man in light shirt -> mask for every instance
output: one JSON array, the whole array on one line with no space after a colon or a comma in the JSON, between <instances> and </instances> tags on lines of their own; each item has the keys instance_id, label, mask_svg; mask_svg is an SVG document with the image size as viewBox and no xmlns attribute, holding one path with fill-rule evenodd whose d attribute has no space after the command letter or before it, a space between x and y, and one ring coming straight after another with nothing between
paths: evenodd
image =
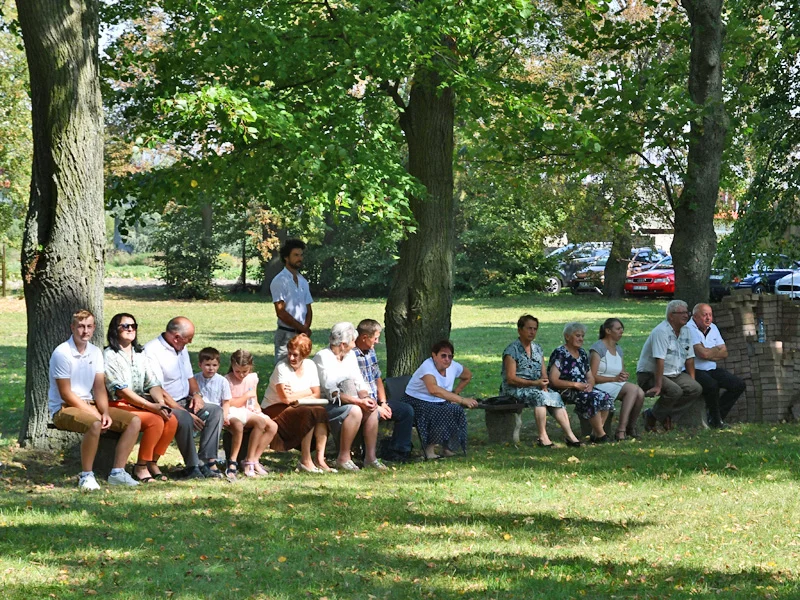
<instances>
[{"instance_id":1,"label":"man in light shirt","mask_svg":"<svg viewBox=\"0 0 800 600\"><path fill-rule=\"evenodd\" d=\"M691 334L695 357L695 378L702 387L708 415L708 425L713 428L725 428L724 419L746 388L745 381L726 370L717 366L716 361L727 358L728 354L725 343L717 327L713 322L713 312L710 304L700 303L694 307L692 317L687 326ZM722 388L725 393L719 393Z\"/></svg>"},{"instance_id":2,"label":"man in light shirt","mask_svg":"<svg viewBox=\"0 0 800 600\"><path fill-rule=\"evenodd\" d=\"M165 333L145 344L144 351L150 360L154 373L162 383L164 399L179 421L175 439L185 463L183 477L188 478L222 478L222 473L216 463L223 420L222 407L204 401L195 378L186 346L192 342L195 330L191 321L185 317L175 317L168 322ZM195 430L200 432L199 451L195 448L193 434Z\"/></svg>"},{"instance_id":3,"label":"man in light shirt","mask_svg":"<svg viewBox=\"0 0 800 600\"><path fill-rule=\"evenodd\" d=\"M643 346L637 366L637 383L650 397L659 396L654 406L643 413L646 431L654 431L658 421L662 423L665 429L671 429L674 415L689 407L702 396L702 387L695 379L694 352L691 335L686 325L689 320L688 304L681 300L673 300L667 304L665 320L655 327Z\"/></svg>"},{"instance_id":4,"label":"man in light shirt","mask_svg":"<svg viewBox=\"0 0 800 600\"><path fill-rule=\"evenodd\" d=\"M288 239L280 249L280 256L285 265L284 269L274 277L270 284L270 290L277 319L277 328L274 334L274 354L276 363L286 356L287 352L286 346L289 340L299 333L304 333L311 338L312 306L313 300L310 294L308 281L298 272L303 263L305 243L297 239Z\"/></svg>"},{"instance_id":5,"label":"man in light shirt","mask_svg":"<svg viewBox=\"0 0 800 600\"><path fill-rule=\"evenodd\" d=\"M98 448L100 435L109 430L121 433L116 448L112 471L108 478L109 485L137 486L137 482L125 471L124 466L138 438L141 423L138 417L132 413L109 406L105 384L103 356L99 348L90 342L96 328L94 315L89 310L80 310L73 314L70 327L72 334L69 339L55 348L49 363L49 376L48 405L54 425L59 429L83 434L81 449L82 472L79 477L79 488L83 491L92 491L100 489L93 472L93 464Z\"/></svg>"}]
</instances>

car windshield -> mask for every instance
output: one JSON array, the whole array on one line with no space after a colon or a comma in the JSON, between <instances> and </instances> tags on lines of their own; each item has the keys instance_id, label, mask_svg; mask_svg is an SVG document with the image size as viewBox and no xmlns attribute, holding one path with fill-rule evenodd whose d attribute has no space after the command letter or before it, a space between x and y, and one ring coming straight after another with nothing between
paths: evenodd
<instances>
[{"instance_id":1,"label":"car windshield","mask_svg":"<svg viewBox=\"0 0 800 600\"><path fill-rule=\"evenodd\" d=\"M669 269L673 268L672 256L667 256L657 263L653 265L652 270L663 269Z\"/></svg>"}]
</instances>

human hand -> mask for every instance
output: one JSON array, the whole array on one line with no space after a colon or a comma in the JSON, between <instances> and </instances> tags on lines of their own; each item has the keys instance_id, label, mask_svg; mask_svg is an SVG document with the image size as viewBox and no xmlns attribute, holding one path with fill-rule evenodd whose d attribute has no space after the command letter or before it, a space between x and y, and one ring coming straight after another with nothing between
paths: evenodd
<instances>
[{"instance_id":1,"label":"human hand","mask_svg":"<svg viewBox=\"0 0 800 600\"><path fill-rule=\"evenodd\" d=\"M224 415L223 418L223 425L227 427L228 426L230 426L230 419L228 415Z\"/></svg>"},{"instance_id":2,"label":"human hand","mask_svg":"<svg viewBox=\"0 0 800 600\"><path fill-rule=\"evenodd\" d=\"M620 382L624 382L628 381L629 377L629 373L625 371L621 371L616 377L616 381Z\"/></svg>"},{"instance_id":3,"label":"human hand","mask_svg":"<svg viewBox=\"0 0 800 600\"><path fill-rule=\"evenodd\" d=\"M165 422L169 420L172 414L172 410L170 407L163 405L157 405L158 409L156 413L162 418Z\"/></svg>"},{"instance_id":4,"label":"human hand","mask_svg":"<svg viewBox=\"0 0 800 600\"><path fill-rule=\"evenodd\" d=\"M377 404L375 400L370 397L361 399L361 407L369 412L373 412L377 408Z\"/></svg>"},{"instance_id":5,"label":"human hand","mask_svg":"<svg viewBox=\"0 0 800 600\"><path fill-rule=\"evenodd\" d=\"M112 423L112 419L108 413L102 413L101 416L101 429L104 431L108 430Z\"/></svg>"},{"instance_id":6,"label":"human hand","mask_svg":"<svg viewBox=\"0 0 800 600\"><path fill-rule=\"evenodd\" d=\"M462 398L460 403L466 408L471 409L472 409L478 406L478 402L476 399L472 398Z\"/></svg>"},{"instance_id":7,"label":"human hand","mask_svg":"<svg viewBox=\"0 0 800 600\"><path fill-rule=\"evenodd\" d=\"M549 384L549 380L547 377L543 377L539 380L538 380L537 384L543 391L546 390Z\"/></svg>"},{"instance_id":8,"label":"human hand","mask_svg":"<svg viewBox=\"0 0 800 600\"><path fill-rule=\"evenodd\" d=\"M196 394L191 396L191 400L189 401L188 406L190 412L197 413L205 407L205 403L201 395Z\"/></svg>"},{"instance_id":9,"label":"human hand","mask_svg":"<svg viewBox=\"0 0 800 600\"><path fill-rule=\"evenodd\" d=\"M205 422L196 415L190 412L193 422L193 427L195 431L202 431L205 426Z\"/></svg>"},{"instance_id":10,"label":"human hand","mask_svg":"<svg viewBox=\"0 0 800 600\"><path fill-rule=\"evenodd\" d=\"M650 397L659 396L661 391L661 386L654 386L652 387L646 391L645 396Z\"/></svg>"},{"instance_id":11,"label":"human hand","mask_svg":"<svg viewBox=\"0 0 800 600\"><path fill-rule=\"evenodd\" d=\"M575 389L581 392L588 391L586 390L587 384L583 382L574 382L573 385L573 389Z\"/></svg>"},{"instance_id":12,"label":"human hand","mask_svg":"<svg viewBox=\"0 0 800 600\"><path fill-rule=\"evenodd\" d=\"M392 412L387 402L383 404L378 406L379 418L384 420L388 420L392 418Z\"/></svg>"}]
</instances>

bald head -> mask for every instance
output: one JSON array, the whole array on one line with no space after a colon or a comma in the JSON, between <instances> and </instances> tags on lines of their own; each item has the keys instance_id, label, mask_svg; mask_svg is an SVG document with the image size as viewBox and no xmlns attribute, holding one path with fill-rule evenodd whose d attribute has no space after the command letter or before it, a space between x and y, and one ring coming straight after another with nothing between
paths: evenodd
<instances>
[{"instance_id":1,"label":"bald head","mask_svg":"<svg viewBox=\"0 0 800 600\"><path fill-rule=\"evenodd\" d=\"M194 334L194 324L187 318L182 316L178 316L169 321L166 327L166 332L168 333L177 334L185 337Z\"/></svg>"},{"instance_id":2,"label":"bald head","mask_svg":"<svg viewBox=\"0 0 800 600\"><path fill-rule=\"evenodd\" d=\"M711 306L705 303L699 303L694 306L692 313L692 318L700 331L705 331L709 328L713 321L713 312Z\"/></svg>"}]
</instances>

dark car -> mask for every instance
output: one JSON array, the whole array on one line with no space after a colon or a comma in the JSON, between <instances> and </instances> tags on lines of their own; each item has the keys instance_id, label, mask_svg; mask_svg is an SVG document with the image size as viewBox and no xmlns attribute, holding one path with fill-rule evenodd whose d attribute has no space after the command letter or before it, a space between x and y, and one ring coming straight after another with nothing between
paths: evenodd
<instances>
[{"instance_id":1,"label":"dark car","mask_svg":"<svg viewBox=\"0 0 800 600\"><path fill-rule=\"evenodd\" d=\"M602 293L604 282L604 273L608 259L607 255L606 257L599 258L592 264L585 267L576 273L574 278L570 284L571 291L575 294L582 293Z\"/></svg>"},{"instance_id":2,"label":"dark car","mask_svg":"<svg viewBox=\"0 0 800 600\"><path fill-rule=\"evenodd\" d=\"M732 284L735 289L750 289L753 293L758 294L775 291L775 285L778 280L791 273L795 269L800 268L800 261L793 261L784 255L779 255L775 267L768 267L769 261L763 256L756 259L748 275L742 278L734 278Z\"/></svg>"},{"instance_id":3,"label":"dark car","mask_svg":"<svg viewBox=\"0 0 800 600\"><path fill-rule=\"evenodd\" d=\"M577 272L588 264L595 262L599 257L608 256L610 249L597 243L585 243L581 244L569 244L550 253L547 258L558 258L558 269L548 277L547 284L545 291L552 294L556 294L564 287L569 286Z\"/></svg>"},{"instance_id":4,"label":"dark car","mask_svg":"<svg viewBox=\"0 0 800 600\"><path fill-rule=\"evenodd\" d=\"M649 269L633 275L627 278L624 287L625 294L636 295L657 295L670 296L674 295L675 285L675 278L673 266L672 257L668 256L657 263Z\"/></svg>"}]
</instances>

